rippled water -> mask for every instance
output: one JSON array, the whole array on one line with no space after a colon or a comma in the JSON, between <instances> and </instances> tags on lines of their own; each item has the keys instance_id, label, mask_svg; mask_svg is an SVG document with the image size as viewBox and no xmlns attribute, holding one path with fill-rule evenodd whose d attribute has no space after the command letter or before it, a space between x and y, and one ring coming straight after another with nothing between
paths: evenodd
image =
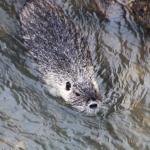
<instances>
[{"instance_id":1,"label":"rippled water","mask_svg":"<svg viewBox=\"0 0 150 150\"><path fill-rule=\"evenodd\" d=\"M113 107L104 115L99 115L95 117L89 117L79 113L68 106L60 99L55 99L48 94L42 83L39 82L33 74L29 73L27 65L32 63L25 56L26 50L17 35L19 32L19 21L17 15L19 10L23 5L26 0L1 0L0 3L0 150L22 149L25 150L48 150L53 149L60 150L101 150L99 149L108 150L116 149L123 150L149 150L150 148L150 39L149 35L145 33L141 27L134 22L133 18L129 15L128 10L118 3L112 3L109 7L106 12L108 19L102 19L100 12L100 8L97 0L90 1L78 0L56 0L57 3L72 20L77 27L81 29L83 35L87 37L88 45L92 54L92 58L96 68L100 86L104 99L108 105L113 104Z\"/></svg>"}]
</instances>

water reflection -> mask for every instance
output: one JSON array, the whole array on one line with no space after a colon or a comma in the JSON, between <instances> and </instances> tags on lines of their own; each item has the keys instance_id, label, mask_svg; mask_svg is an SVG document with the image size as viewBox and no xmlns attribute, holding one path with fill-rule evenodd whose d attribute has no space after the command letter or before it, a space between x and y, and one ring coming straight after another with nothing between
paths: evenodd
<instances>
[{"instance_id":1,"label":"water reflection","mask_svg":"<svg viewBox=\"0 0 150 150\"><path fill-rule=\"evenodd\" d=\"M109 7L106 12L107 19L102 18L100 8L95 6L95 0L91 8L92 1L87 2L79 0L74 1L68 0L65 1L61 0L56 1L57 3L72 20L81 31L81 34L85 36L88 42L89 49L91 50L93 62L95 66L99 83L104 100L106 100L107 105L113 106L108 115L103 118L99 115L95 117L88 117L73 110L69 107L65 105L61 99L56 99L50 96L41 82L37 80L36 76L28 71L28 65L30 61L26 64L26 58L24 54L24 48L22 43L15 34L19 32L19 23L17 17L18 10L23 6L25 0L15 2L10 0L2 0L0 3L0 14L1 18L0 23L0 104L0 149L39 149L43 150L50 149L143 149L147 150L150 149L150 100L150 38L144 35L143 30L137 25L124 7L120 4L116 3L112 3Z\"/></svg>"}]
</instances>

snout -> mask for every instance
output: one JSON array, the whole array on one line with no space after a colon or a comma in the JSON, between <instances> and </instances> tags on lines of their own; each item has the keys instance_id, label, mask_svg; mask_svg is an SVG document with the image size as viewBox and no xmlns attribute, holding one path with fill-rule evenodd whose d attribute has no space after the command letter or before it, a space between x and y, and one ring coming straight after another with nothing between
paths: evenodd
<instances>
[{"instance_id":1,"label":"snout","mask_svg":"<svg viewBox=\"0 0 150 150\"><path fill-rule=\"evenodd\" d=\"M92 102L87 106L91 109L96 109L98 106L97 102Z\"/></svg>"},{"instance_id":2,"label":"snout","mask_svg":"<svg viewBox=\"0 0 150 150\"><path fill-rule=\"evenodd\" d=\"M87 108L87 113L90 115L94 115L98 113L100 108L100 102L96 101L92 101L92 100L88 103Z\"/></svg>"}]
</instances>

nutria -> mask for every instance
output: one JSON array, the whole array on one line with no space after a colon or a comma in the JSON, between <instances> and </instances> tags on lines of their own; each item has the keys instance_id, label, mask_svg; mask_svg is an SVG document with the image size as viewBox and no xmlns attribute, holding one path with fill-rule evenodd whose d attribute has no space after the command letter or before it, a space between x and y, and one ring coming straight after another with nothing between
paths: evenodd
<instances>
[{"instance_id":1,"label":"nutria","mask_svg":"<svg viewBox=\"0 0 150 150\"><path fill-rule=\"evenodd\" d=\"M71 19L64 14L63 10L54 3L47 0L28 0L24 6L19 15L20 16L21 30L24 43L27 48L31 54L32 57L36 59L38 67L40 74L40 78L48 85L50 93L54 96L59 96L63 98L66 102L70 104L75 108L90 115L96 114L100 110L101 102L101 95L99 94L99 90L94 77L94 68L91 61L90 52L85 44L84 40L80 37L76 28Z\"/></svg>"}]
</instances>

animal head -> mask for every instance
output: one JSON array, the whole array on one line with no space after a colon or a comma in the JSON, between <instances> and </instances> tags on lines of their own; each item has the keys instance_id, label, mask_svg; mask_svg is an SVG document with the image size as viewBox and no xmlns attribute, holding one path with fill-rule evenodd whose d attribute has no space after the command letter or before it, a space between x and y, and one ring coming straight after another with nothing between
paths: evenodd
<instances>
[{"instance_id":1,"label":"animal head","mask_svg":"<svg viewBox=\"0 0 150 150\"><path fill-rule=\"evenodd\" d=\"M101 103L101 97L98 93L97 88L96 88L91 80L86 81L86 80L79 80L74 82L66 81L66 82L63 88L64 88L63 92L61 93L64 100L68 102L70 104L75 108L82 112L84 112L88 115L94 115L98 113L100 109Z\"/></svg>"}]
</instances>

